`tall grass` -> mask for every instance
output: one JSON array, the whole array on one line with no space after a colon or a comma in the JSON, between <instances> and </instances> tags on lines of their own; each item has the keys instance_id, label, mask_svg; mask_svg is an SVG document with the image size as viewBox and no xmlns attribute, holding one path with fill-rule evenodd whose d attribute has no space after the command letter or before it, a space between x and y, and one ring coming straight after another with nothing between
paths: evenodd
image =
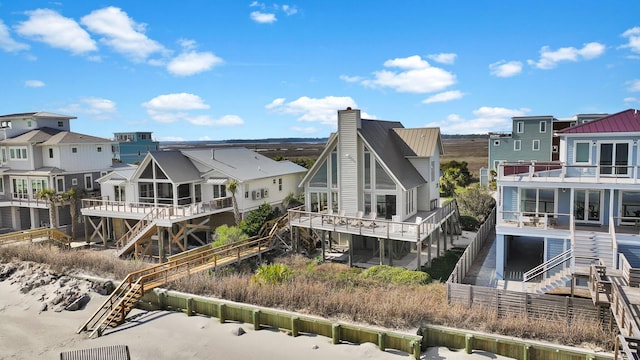
<instances>
[{"instance_id":1,"label":"tall grass","mask_svg":"<svg viewBox=\"0 0 640 360\"><path fill-rule=\"evenodd\" d=\"M295 256L277 259L292 270L292 276L282 283L265 285L252 280L253 272L245 265L235 270L228 268L215 272L198 273L167 285L170 289L196 294L316 315L338 320L345 320L392 328L408 329L427 324L432 324L477 330L523 338L536 339L575 346L587 344L604 349L612 349L615 332L603 328L597 319L577 317L568 322L564 317L551 314L544 318L532 318L524 316L499 317L494 310L478 307L467 308L462 306L447 304L444 284L436 283L425 285L397 285L362 276L361 270L334 263L317 263L302 257ZM50 250L36 246L13 246L0 248L0 263L15 260L25 260L50 264L54 270L64 272L79 271L105 277L124 278L128 272L142 268L145 264L117 259L114 255L101 252L83 250L67 252Z\"/></svg>"}]
</instances>

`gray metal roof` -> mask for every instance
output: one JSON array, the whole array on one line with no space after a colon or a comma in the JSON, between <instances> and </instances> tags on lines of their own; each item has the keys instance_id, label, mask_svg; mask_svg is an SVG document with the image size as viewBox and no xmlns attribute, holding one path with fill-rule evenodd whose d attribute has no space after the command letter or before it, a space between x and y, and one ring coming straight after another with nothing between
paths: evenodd
<instances>
[{"instance_id":1,"label":"gray metal roof","mask_svg":"<svg viewBox=\"0 0 640 360\"><path fill-rule=\"evenodd\" d=\"M1 144L19 144L40 143L44 142L48 140L54 135L60 132L62 130L45 127L33 130L32 130L18 136L0 141Z\"/></svg>"},{"instance_id":2,"label":"gray metal roof","mask_svg":"<svg viewBox=\"0 0 640 360\"><path fill-rule=\"evenodd\" d=\"M180 151L174 150L167 151L151 151L148 156L154 159L160 168L167 176L172 183L176 184L195 181L201 179L200 173L189 159L184 156ZM148 165L143 160L143 165Z\"/></svg>"},{"instance_id":3,"label":"gray metal roof","mask_svg":"<svg viewBox=\"0 0 640 360\"><path fill-rule=\"evenodd\" d=\"M18 113L12 114L0 115L0 118L16 118L16 117L20 118L29 117L36 118L40 117L47 118L55 118L70 119L74 119L78 118L74 116L69 116L65 115L52 113L48 112L30 112L28 113Z\"/></svg>"},{"instance_id":4,"label":"gray metal roof","mask_svg":"<svg viewBox=\"0 0 640 360\"><path fill-rule=\"evenodd\" d=\"M307 172L305 168L289 161L276 161L260 154L245 148L225 148L221 149L205 149L181 150L182 153L189 158L202 164L211 169L210 171L217 171L240 182L256 179L286 175Z\"/></svg>"},{"instance_id":5,"label":"gray metal roof","mask_svg":"<svg viewBox=\"0 0 640 360\"><path fill-rule=\"evenodd\" d=\"M95 143L113 143L109 139L97 137L89 135L66 131L62 131L52 136L46 141L41 144L42 145L72 144Z\"/></svg>"},{"instance_id":6,"label":"gray metal roof","mask_svg":"<svg viewBox=\"0 0 640 360\"><path fill-rule=\"evenodd\" d=\"M392 174L400 183L404 189L410 189L425 183L425 180L406 157L405 153L409 147L401 138L397 136L395 129L404 127L400 122L362 119L359 132L365 142L370 146L370 150L374 152Z\"/></svg>"}]
</instances>

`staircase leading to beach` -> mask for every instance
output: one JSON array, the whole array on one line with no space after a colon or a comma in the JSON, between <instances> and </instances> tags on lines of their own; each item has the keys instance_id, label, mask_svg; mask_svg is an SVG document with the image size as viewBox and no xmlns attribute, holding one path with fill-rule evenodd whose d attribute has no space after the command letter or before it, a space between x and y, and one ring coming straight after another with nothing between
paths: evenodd
<instances>
[{"instance_id":1,"label":"staircase leading to beach","mask_svg":"<svg viewBox=\"0 0 640 360\"><path fill-rule=\"evenodd\" d=\"M117 252L117 256L121 256L131 251L135 244L139 242L140 240L149 238L156 226L155 221L157 219L165 216L167 208L152 208L152 210L142 219L137 223L116 242Z\"/></svg>"},{"instance_id":2,"label":"staircase leading to beach","mask_svg":"<svg viewBox=\"0 0 640 360\"><path fill-rule=\"evenodd\" d=\"M287 222L280 219L269 223L272 227L269 231L261 231L267 236L253 238L243 242L224 245L213 248L210 244L170 257L166 263L156 265L145 269L130 273L87 321L76 332L91 331L90 337L101 336L108 327L114 327L124 322L128 314L136 305L139 299L148 291L192 274L215 268L219 268L249 258L260 255L271 250L278 244L279 234Z\"/></svg>"}]
</instances>

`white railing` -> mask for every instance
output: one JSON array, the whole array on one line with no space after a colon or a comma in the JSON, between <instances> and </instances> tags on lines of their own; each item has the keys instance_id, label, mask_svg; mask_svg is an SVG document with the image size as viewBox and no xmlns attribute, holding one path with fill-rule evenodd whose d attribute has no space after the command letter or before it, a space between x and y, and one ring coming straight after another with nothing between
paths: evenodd
<instances>
[{"instance_id":1,"label":"white railing","mask_svg":"<svg viewBox=\"0 0 640 360\"><path fill-rule=\"evenodd\" d=\"M570 219L574 218L570 214L562 213L542 213L500 210L497 217L496 224L500 226L523 228L533 228L545 230L552 229L568 229L570 226Z\"/></svg>"},{"instance_id":2,"label":"white railing","mask_svg":"<svg viewBox=\"0 0 640 360\"><path fill-rule=\"evenodd\" d=\"M503 162L498 165L497 176L497 181L509 181L511 180L520 181L524 180L536 182L546 182L589 183L632 184L640 184L640 166L636 165L626 165L622 166L616 165L568 165L563 162L541 162L534 161L530 162Z\"/></svg>"},{"instance_id":3,"label":"white railing","mask_svg":"<svg viewBox=\"0 0 640 360\"><path fill-rule=\"evenodd\" d=\"M528 271L523 274L522 289L524 292L526 289L526 282L527 282L538 277L538 276L542 276L555 268L568 262L570 262L570 267L573 271L575 264L573 254L573 248L570 248L562 253L547 261L539 265Z\"/></svg>"},{"instance_id":4,"label":"white railing","mask_svg":"<svg viewBox=\"0 0 640 360\"><path fill-rule=\"evenodd\" d=\"M137 214L147 214L157 209L168 209L164 214L164 218L176 216L188 216L232 207L231 197L213 199L206 202L200 202L182 205L152 204L154 203L114 201L106 199L82 199L82 209L86 209L113 212L117 212Z\"/></svg>"}]
</instances>

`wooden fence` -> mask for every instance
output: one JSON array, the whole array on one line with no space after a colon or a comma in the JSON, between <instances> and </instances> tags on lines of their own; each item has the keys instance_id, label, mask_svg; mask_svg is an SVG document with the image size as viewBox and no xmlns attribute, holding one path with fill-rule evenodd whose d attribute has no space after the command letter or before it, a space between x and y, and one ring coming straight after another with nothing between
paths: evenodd
<instances>
[{"instance_id":1,"label":"wooden fence","mask_svg":"<svg viewBox=\"0 0 640 360\"><path fill-rule=\"evenodd\" d=\"M594 305L591 299L572 297L567 297L545 294L537 294L500 289L464 284L459 284L447 282L447 300L449 304L460 304L467 307L480 307L497 312L498 316L528 316L534 318L547 318L551 316L564 319L569 321L575 318L601 319L604 324L613 321L610 311L602 311Z\"/></svg>"},{"instance_id":2,"label":"wooden fence","mask_svg":"<svg viewBox=\"0 0 640 360\"><path fill-rule=\"evenodd\" d=\"M490 234L494 230L496 219L496 209L495 206L485 221L480 227L477 232L475 238L471 241L458 261L447 282L460 283L464 280L468 271L474 263L478 254L485 244Z\"/></svg>"}]
</instances>

